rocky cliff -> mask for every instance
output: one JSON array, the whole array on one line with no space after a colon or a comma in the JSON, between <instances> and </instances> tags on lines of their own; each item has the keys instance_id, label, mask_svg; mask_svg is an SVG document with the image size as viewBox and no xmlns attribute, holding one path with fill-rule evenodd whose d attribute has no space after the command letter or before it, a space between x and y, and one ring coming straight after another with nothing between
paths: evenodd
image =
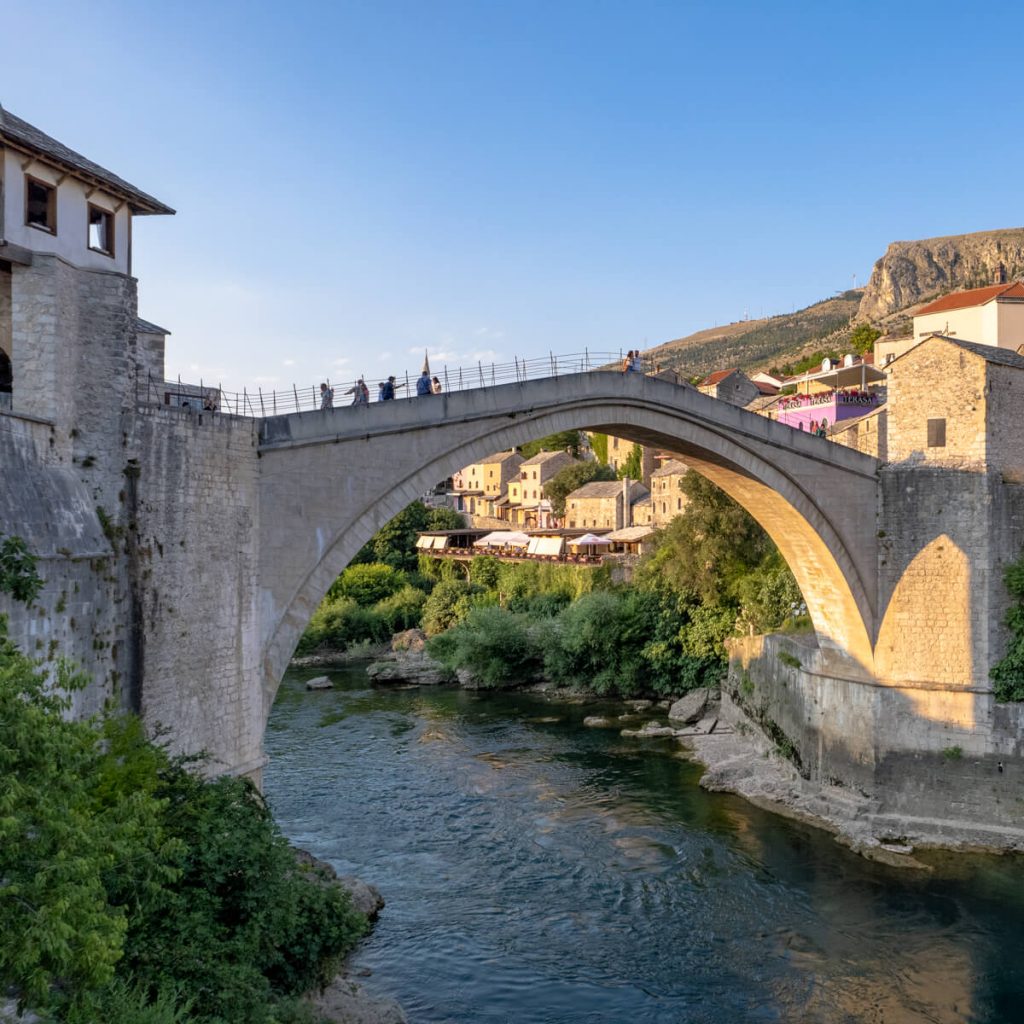
<instances>
[{"instance_id":1,"label":"rocky cliff","mask_svg":"<svg viewBox=\"0 0 1024 1024\"><path fill-rule=\"evenodd\" d=\"M917 241L891 243L883 256L875 265L858 310L858 318L877 321L923 301L951 291L996 283L1002 276L1007 282L1024 275L1024 227L935 238Z\"/></svg>"}]
</instances>

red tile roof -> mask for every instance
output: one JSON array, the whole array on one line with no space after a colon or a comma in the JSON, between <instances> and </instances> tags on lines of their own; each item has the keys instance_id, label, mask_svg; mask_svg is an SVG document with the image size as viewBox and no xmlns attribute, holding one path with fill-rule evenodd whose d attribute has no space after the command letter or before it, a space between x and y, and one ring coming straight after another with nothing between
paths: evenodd
<instances>
[{"instance_id":1,"label":"red tile roof","mask_svg":"<svg viewBox=\"0 0 1024 1024\"><path fill-rule=\"evenodd\" d=\"M754 381L754 383L762 395L773 396L779 394L779 388L766 382L758 381Z\"/></svg>"},{"instance_id":2,"label":"red tile roof","mask_svg":"<svg viewBox=\"0 0 1024 1024\"><path fill-rule=\"evenodd\" d=\"M1024 299L1024 285L1020 281L1007 284L1000 284L953 293L927 304L916 311L915 316L987 304L994 299L1003 298Z\"/></svg>"},{"instance_id":3,"label":"red tile roof","mask_svg":"<svg viewBox=\"0 0 1024 1024\"><path fill-rule=\"evenodd\" d=\"M738 368L729 368L731 369L722 370L714 372L701 381L700 386L712 386L718 383L730 375L738 371Z\"/></svg>"}]
</instances>

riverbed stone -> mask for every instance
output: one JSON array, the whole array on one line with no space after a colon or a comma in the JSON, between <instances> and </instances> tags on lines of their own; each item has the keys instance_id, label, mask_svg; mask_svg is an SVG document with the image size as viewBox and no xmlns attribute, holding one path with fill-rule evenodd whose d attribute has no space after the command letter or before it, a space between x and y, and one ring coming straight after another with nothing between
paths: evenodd
<instances>
[{"instance_id":1,"label":"riverbed stone","mask_svg":"<svg viewBox=\"0 0 1024 1024\"><path fill-rule=\"evenodd\" d=\"M583 721L584 726L596 728L605 728L612 727L614 723L611 719L603 716L586 716Z\"/></svg>"},{"instance_id":2,"label":"riverbed stone","mask_svg":"<svg viewBox=\"0 0 1024 1024\"><path fill-rule=\"evenodd\" d=\"M648 710L653 706L653 702L650 700L640 699L642 700L635 700L628 702L635 712L640 712Z\"/></svg>"},{"instance_id":3,"label":"riverbed stone","mask_svg":"<svg viewBox=\"0 0 1024 1024\"><path fill-rule=\"evenodd\" d=\"M362 913L370 920L375 920L385 905L385 901L379 890L374 886L354 876L346 875L344 876L336 876L338 884L348 892L353 908Z\"/></svg>"},{"instance_id":4,"label":"riverbed stone","mask_svg":"<svg viewBox=\"0 0 1024 1024\"><path fill-rule=\"evenodd\" d=\"M307 680L305 685L307 690L311 691L332 689L333 685L328 676L324 675Z\"/></svg>"},{"instance_id":5,"label":"riverbed stone","mask_svg":"<svg viewBox=\"0 0 1024 1024\"><path fill-rule=\"evenodd\" d=\"M336 1024L407 1024L408 1018L398 1003L391 999L374 996L366 992L360 985L343 975L339 975L326 989L312 1000L314 1008L323 1018Z\"/></svg>"},{"instance_id":6,"label":"riverbed stone","mask_svg":"<svg viewBox=\"0 0 1024 1024\"><path fill-rule=\"evenodd\" d=\"M675 735L675 729L670 726L661 724L654 721L649 721L644 724L641 729L637 732L637 736L644 738L670 737Z\"/></svg>"},{"instance_id":7,"label":"riverbed stone","mask_svg":"<svg viewBox=\"0 0 1024 1024\"><path fill-rule=\"evenodd\" d=\"M707 688L698 688L675 702L668 711L668 716L671 720L687 724L691 724L700 720L704 715L711 698L711 691Z\"/></svg>"}]
</instances>

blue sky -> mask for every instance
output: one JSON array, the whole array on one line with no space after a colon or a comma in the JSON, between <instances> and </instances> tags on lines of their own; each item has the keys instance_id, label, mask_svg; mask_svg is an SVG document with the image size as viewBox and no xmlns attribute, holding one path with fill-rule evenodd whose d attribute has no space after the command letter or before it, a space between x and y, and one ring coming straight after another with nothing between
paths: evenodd
<instances>
[{"instance_id":1,"label":"blue sky","mask_svg":"<svg viewBox=\"0 0 1024 1024\"><path fill-rule=\"evenodd\" d=\"M1012 13L974 18L962 4L732 4L640 2L197 2L167 4L52 0L44 6L4 4L0 103L178 209L176 218L138 218L134 246L142 315L171 328L167 370L240 388L381 376L417 366L426 347L436 363L657 344L707 326L805 305L864 280L889 241L1020 225L1018 174L1024 162L1024 137L1015 124L1021 61Z\"/></svg>"}]
</instances>

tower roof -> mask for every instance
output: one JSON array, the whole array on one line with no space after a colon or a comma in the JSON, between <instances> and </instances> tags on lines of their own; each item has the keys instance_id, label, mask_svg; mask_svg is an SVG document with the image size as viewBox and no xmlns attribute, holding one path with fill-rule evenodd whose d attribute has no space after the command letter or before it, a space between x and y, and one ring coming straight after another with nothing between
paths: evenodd
<instances>
[{"instance_id":1,"label":"tower roof","mask_svg":"<svg viewBox=\"0 0 1024 1024\"><path fill-rule=\"evenodd\" d=\"M114 195L126 200L135 214L175 214L174 210L103 167L86 158L0 106L0 143L60 167L76 178L95 184Z\"/></svg>"}]
</instances>

